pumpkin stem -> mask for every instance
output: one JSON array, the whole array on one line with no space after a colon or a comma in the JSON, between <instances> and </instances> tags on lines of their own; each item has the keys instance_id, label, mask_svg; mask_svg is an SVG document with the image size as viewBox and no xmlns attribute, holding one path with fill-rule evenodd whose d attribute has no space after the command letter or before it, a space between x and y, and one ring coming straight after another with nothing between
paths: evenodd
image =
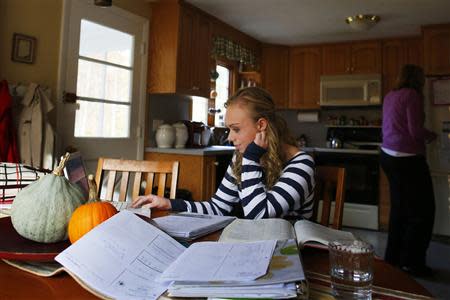
<instances>
[{"instance_id":1,"label":"pumpkin stem","mask_svg":"<svg viewBox=\"0 0 450 300\"><path fill-rule=\"evenodd\" d=\"M63 170L65 166L66 162L70 156L70 154L71 153L67 152L66 153L62 158L58 166L57 166L53 172L53 174L59 176L63 176Z\"/></svg>"},{"instance_id":2,"label":"pumpkin stem","mask_svg":"<svg viewBox=\"0 0 450 300\"><path fill-rule=\"evenodd\" d=\"M91 174L88 175L88 181L89 193L88 202L86 203L98 202L97 191L97 185L95 181L94 176Z\"/></svg>"}]
</instances>

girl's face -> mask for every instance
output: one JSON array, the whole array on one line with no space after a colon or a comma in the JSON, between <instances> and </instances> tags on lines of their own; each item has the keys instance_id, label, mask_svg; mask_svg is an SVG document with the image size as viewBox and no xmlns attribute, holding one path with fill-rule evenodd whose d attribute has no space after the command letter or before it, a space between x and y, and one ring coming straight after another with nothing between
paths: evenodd
<instances>
[{"instance_id":1,"label":"girl's face","mask_svg":"<svg viewBox=\"0 0 450 300\"><path fill-rule=\"evenodd\" d=\"M258 125L251 117L250 113L248 110L247 106L243 105L239 103L234 103L227 108L225 118L225 124L230 130L228 137L228 141L232 142L238 152L243 153L247 147L255 138L256 134L259 130Z\"/></svg>"}]
</instances>

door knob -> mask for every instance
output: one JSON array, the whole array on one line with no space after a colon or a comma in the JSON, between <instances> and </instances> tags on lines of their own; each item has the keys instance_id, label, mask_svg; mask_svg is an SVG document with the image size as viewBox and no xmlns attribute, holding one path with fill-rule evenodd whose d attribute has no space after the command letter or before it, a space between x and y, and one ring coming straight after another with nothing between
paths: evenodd
<instances>
[{"instance_id":1,"label":"door knob","mask_svg":"<svg viewBox=\"0 0 450 300\"><path fill-rule=\"evenodd\" d=\"M64 91L63 97L63 101L66 103L76 103L77 98L78 98L76 94L75 93L65 92Z\"/></svg>"}]
</instances>

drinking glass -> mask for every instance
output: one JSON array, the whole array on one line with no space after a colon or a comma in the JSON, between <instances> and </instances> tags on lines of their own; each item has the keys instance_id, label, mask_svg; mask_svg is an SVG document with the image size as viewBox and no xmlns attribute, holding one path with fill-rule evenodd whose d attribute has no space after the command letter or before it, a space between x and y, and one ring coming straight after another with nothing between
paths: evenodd
<instances>
[{"instance_id":1,"label":"drinking glass","mask_svg":"<svg viewBox=\"0 0 450 300\"><path fill-rule=\"evenodd\" d=\"M337 240L329 243L330 274L331 278L331 285L334 296L338 299L372 299L373 262L373 246L367 243L359 240Z\"/></svg>"}]
</instances>

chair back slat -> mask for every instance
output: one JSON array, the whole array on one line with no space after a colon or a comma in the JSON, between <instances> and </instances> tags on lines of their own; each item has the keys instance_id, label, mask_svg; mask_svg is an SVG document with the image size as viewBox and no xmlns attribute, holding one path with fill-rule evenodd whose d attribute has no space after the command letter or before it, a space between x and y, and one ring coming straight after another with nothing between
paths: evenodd
<instances>
[{"instance_id":1,"label":"chair back slat","mask_svg":"<svg viewBox=\"0 0 450 300\"><path fill-rule=\"evenodd\" d=\"M142 176L142 172L136 172L135 175L132 192L132 198L134 199L139 196L139 193L141 185Z\"/></svg>"},{"instance_id":2,"label":"chair back slat","mask_svg":"<svg viewBox=\"0 0 450 300\"><path fill-rule=\"evenodd\" d=\"M315 179L316 183L315 196L313 212L313 219L317 220L318 207L321 199L322 201L322 211L319 223L325 226L330 226L329 222L331 211L332 201L334 200L335 205L333 219L331 226L336 229L341 229L342 227L343 212L345 195L345 168L328 166L318 166L316 169ZM334 199L333 198L333 192L335 192Z\"/></svg>"},{"instance_id":3,"label":"chair back slat","mask_svg":"<svg viewBox=\"0 0 450 300\"><path fill-rule=\"evenodd\" d=\"M164 196L167 179L170 178L170 199L175 198L178 179L178 174L179 162L175 161L154 161L130 160L107 158L100 157L98 161L97 172L95 176L98 188L98 195L100 195L105 171L109 171L109 176L106 188L106 199L101 200L112 200L114 193L114 187L116 179L116 175L121 174L119 194L119 201L125 201L127 195L130 176L134 173L134 178L131 192L133 199L140 195L142 180L146 180L147 184L145 194L151 193L155 176L158 176L158 195Z\"/></svg>"},{"instance_id":4,"label":"chair back slat","mask_svg":"<svg viewBox=\"0 0 450 300\"><path fill-rule=\"evenodd\" d=\"M126 201L126 198L128 187L129 176L130 172L122 172L122 176L121 180L120 187L119 201Z\"/></svg>"},{"instance_id":5,"label":"chair back slat","mask_svg":"<svg viewBox=\"0 0 450 300\"><path fill-rule=\"evenodd\" d=\"M161 173L160 175L159 173L158 188L157 195L163 197L164 197L165 187L166 181L166 177L167 177L165 173Z\"/></svg>"},{"instance_id":6,"label":"chair back slat","mask_svg":"<svg viewBox=\"0 0 450 300\"><path fill-rule=\"evenodd\" d=\"M106 198L109 199L113 200L114 184L115 186L116 171L112 170L109 171L109 176L107 185Z\"/></svg>"},{"instance_id":7,"label":"chair back slat","mask_svg":"<svg viewBox=\"0 0 450 300\"><path fill-rule=\"evenodd\" d=\"M153 173L149 173L147 176L146 182L146 186L145 193L146 194L152 193L154 181L155 174Z\"/></svg>"}]
</instances>

